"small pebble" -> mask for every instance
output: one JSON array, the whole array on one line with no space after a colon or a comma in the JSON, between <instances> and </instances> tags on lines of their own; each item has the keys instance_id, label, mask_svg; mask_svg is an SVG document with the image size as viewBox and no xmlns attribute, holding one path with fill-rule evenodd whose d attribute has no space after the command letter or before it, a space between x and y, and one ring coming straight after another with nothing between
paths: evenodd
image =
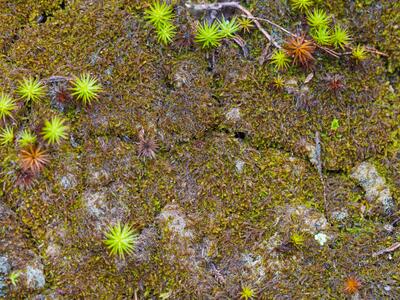
<instances>
[{"instance_id":1,"label":"small pebble","mask_svg":"<svg viewBox=\"0 0 400 300\"><path fill-rule=\"evenodd\" d=\"M326 234L322 233L319 233L314 236L314 237L317 242L322 246L326 243L328 239Z\"/></svg>"}]
</instances>

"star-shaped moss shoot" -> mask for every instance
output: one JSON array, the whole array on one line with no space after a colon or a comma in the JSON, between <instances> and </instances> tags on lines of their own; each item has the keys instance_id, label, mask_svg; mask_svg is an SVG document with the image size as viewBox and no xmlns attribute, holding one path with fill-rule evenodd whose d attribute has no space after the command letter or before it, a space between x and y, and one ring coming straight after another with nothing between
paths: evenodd
<instances>
[{"instance_id":1,"label":"star-shaped moss shoot","mask_svg":"<svg viewBox=\"0 0 400 300\"><path fill-rule=\"evenodd\" d=\"M307 11L314 3L313 4L313 0L291 0L291 5L293 9L299 10L303 12L303 11Z\"/></svg>"},{"instance_id":2,"label":"star-shaped moss shoot","mask_svg":"<svg viewBox=\"0 0 400 300\"><path fill-rule=\"evenodd\" d=\"M158 38L157 37L158 42L163 44L166 45L172 42L173 39L176 34L176 27L171 23L165 23L165 24L156 29L157 34Z\"/></svg>"},{"instance_id":3,"label":"star-shaped moss shoot","mask_svg":"<svg viewBox=\"0 0 400 300\"><path fill-rule=\"evenodd\" d=\"M307 17L307 19L308 23L311 27L316 28L323 26L328 26L330 22L330 17L324 10L320 9L314 9L313 12L309 13Z\"/></svg>"},{"instance_id":4,"label":"star-shaped moss shoot","mask_svg":"<svg viewBox=\"0 0 400 300\"><path fill-rule=\"evenodd\" d=\"M331 42L335 47L336 48L340 48L345 49L345 46L349 44L351 39L348 33L347 29L343 28L339 25L335 25L333 33L331 37Z\"/></svg>"},{"instance_id":5,"label":"star-shaped moss shoot","mask_svg":"<svg viewBox=\"0 0 400 300\"><path fill-rule=\"evenodd\" d=\"M12 111L16 109L17 107L15 101L9 96L7 94L1 93L0 98L0 119L6 120L6 117L11 117L12 115Z\"/></svg>"},{"instance_id":6,"label":"star-shaped moss shoot","mask_svg":"<svg viewBox=\"0 0 400 300\"><path fill-rule=\"evenodd\" d=\"M68 127L64 125L65 121L64 119L60 119L59 117L53 117L50 121L46 120L41 132L44 139L45 140L46 140L48 144L60 143L61 139L65 139L67 136Z\"/></svg>"},{"instance_id":7,"label":"star-shaped moss shoot","mask_svg":"<svg viewBox=\"0 0 400 300\"><path fill-rule=\"evenodd\" d=\"M359 61L359 62L364 60L367 59L367 52L365 47L361 45L357 45L352 51L352 56L355 60Z\"/></svg>"},{"instance_id":8,"label":"star-shaped moss shoot","mask_svg":"<svg viewBox=\"0 0 400 300\"><path fill-rule=\"evenodd\" d=\"M3 128L0 133L0 145L5 145L10 144L13 142L14 138L14 131L12 127L6 126L8 127Z\"/></svg>"},{"instance_id":9,"label":"star-shaped moss shoot","mask_svg":"<svg viewBox=\"0 0 400 300\"><path fill-rule=\"evenodd\" d=\"M149 8L145 10L144 17L145 19L157 29L159 29L165 25L171 23L172 19L174 18L173 9L172 5L168 5L165 1L159 2L161 1L155 1Z\"/></svg>"},{"instance_id":10,"label":"star-shaped moss shoot","mask_svg":"<svg viewBox=\"0 0 400 300\"><path fill-rule=\"evenodd\" d=\"M72 86L72 95L76 97L76 99L81 100L84 105L89 104L94 100L97 100L98 96L98 95L102 90L102 86L98 83L97 79L93 77L88 74L83 74L79 77L78 77L73 81Z\"/></svg>"},{"instance_id":11,"label":"star-shaped moss shoot","mask_svg":"<svg viewBox=\"0 0 400 300\"><path fill-rule=\"evenodd\" d=\"M35 102L39 101L46 93L45 88L39 80L32 77L28 77L30 78L23 78L23 80L19 82L19 88L18 86L17 92L24 100L26 102L30 101Z\"/></svg>"},{"instance_id":12,"label":"star-shaped moss shoot","mask_svg":"<svg viewBox=\"0 0 400 300\"><path fill-rule=\"evenodd\" d=\"M120 222L115 225L109 227L108 232L105 233L105 237L104 242L107 247L110 251L110 255L117 255L124 260L126 254L130 254L133 252L138 235L132 230L131 226L126 224L122 226Z\"/></svg>"},{"instance_id":13,"label":"star-shaped moss shoot","mask_svg":"<svg viewBox=\"0 0 400 300\"><path fill-rule=\"evenodd\" d=\"M33 145L36 141L36 135L32 134L30 130L26 129L24 129L21 133L19 138L18 140L18 144L22 147L26 147L29 145Z\"/></svg>"},{"instance_id":14,"label":"star-shaped moss shoot","mask_svg":"<svg viewBox=\"0 0 400 300\"><path fill-rule=\"evenodd\" d=\"M218 21L220 29L220 32L223 38L233 38L236 32L240 30L240 26L236 19L237 18L232 18L232 20L226 20L223 16L222 20L220 20Z\"/></svg>"},{"instance_id":15,"label":"star-shaped moss shoot","mask_svg":"<svg viewBox=\"0 0 400 300\"><path fill-rule=\"evenodd\" d=\"M330 45L332 40L331 33L330 29L329 28L325 26L321 26L316 29L311 30L311 35L314 40L315 41L320 45Z\"/></svg>"},{"instance_id":16,"label":"star-shaped moss shoot","mask_svg":"<svg viewBox=\"0 0 400 300\"><path fill-rule=\"evenodd\" d=\"M276 70L282 70L287 69L291 60L287 54L282 50L275 50L270 59Z\"/></svg>"},{"instance_id":17,"label":"star-shaped moss shoot","mask_svg":"<svg viewBox=\"0 0 400 300\"><path fill-rule=\"evenodd\" d=\"M254 299L256 293L255 293L254 289L251 288L247 286L243 286L241 291L240 294L240 299L246 300L250 300Z\"/></svg>"},{"instance_id":18,"label":"star-shaped moss shoot","mask_svg":"<svg viewBox=\"0 0 400 300\"><path fill-rule=\"evenodd\" d=\"M223 37L220 31L219 25L215 22L210 25L206 22L202 24L198 25L195 40L197 43L201 44L202 48L209 48L218 47L220 44L220 42Z\"/></svg>"}]
</instances>

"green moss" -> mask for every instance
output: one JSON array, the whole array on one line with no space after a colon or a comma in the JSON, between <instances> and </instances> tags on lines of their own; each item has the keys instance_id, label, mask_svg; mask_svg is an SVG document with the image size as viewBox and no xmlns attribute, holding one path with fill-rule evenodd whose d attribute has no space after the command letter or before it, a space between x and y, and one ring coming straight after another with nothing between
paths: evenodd
<instances>
[{"instance_id":1,"label":"green moss","mask_svg":"<svg viewBox=\"0 0 400 300\"><path fill-rule=\"evenodd\" d=\"M70 141L51 148L51 163L30 190L19 189L14 185L18 172L16 149L11 145L0 147L2 201L13 209L35 251L39 253L45 266L47 287L69 298L90 298L97 294L107 298L151 298L170 292L173 299L195 298L205 295L234 298L239 295L242 282L255 283L254 289L267 286L279 272L281 276L274 289L262 290L267 299L283 295L292 298L343 298L341 279L356 272L367 285L361 297L384 298L387 293L367 284L374 281L392 285L399 270L390 262L368 255L391 245L396 239L381 233L381 224L389 222L379 217L363 217L361 212L366 203L347 173L356 164L369 158L378 164L379 171L387 180L397 200L398 161L396 157L398 142L398 83L388 74L398 68L395 33L395 4L355 2L356 15L346 1L321 4L353 33L354 42L374 46L391 56L386 60L373 56L359 65L318 53L314 79L304 84L307 72L290 66L285 73L285 87L279 91L266 86L277 76L272 67L258 64L266 43L264 36L255 30L242 36L249 50L249 58L243 57L240 49L225 42L214 54L215 65L210 66L211 56L197 49L181 49L173 42L169 48L159 49L149 40L142 13L145 3L109 0L102 3L68 2L64 10L54 1L21 1L11 6L0 1L6 12L0 16L4 39L0 40L0 76L4 91L14 94L20 77L34 74L44 79L55 74L71 76L87 72L97 75L105 91L87 109L73 103L64 113L70 127ZM102 245L101 225L109 219L131 222L139 232L154 228L155 239L148 246L149 254L142 260L135 256L124 265L116 265ZM290 228L279 228L284 208L305 205L330 218L335 211L345 209L349 216L344 221L330 220L329 233L333 238L322 248L310 237L299 251L284 250L291 231L302 226L300 219L293 218ZM185 254L174 242L174 233L158 224L158 214L170 203L178 204L193 235ZM15 112L16 128L41 128L43 120L55 114L46 95L43 100ZM265 3L249 1L253 15L263 15L292 30L300 17L287 14L287 4L275 1L266 9ZM323 202L323 189L318 173L308 160L304 143L315 144L315 131L321 132L322 157L327 188L327 212ZM143 162L137 158L138 133L142 127L156 138L160 148L156 160ZM242 254L251 252L260 256L267 266L261 279L231 268L241 263ZM343 75L346 88L336 95L326 91L326 74ZM88 211L88 196L101 194L105 205L99 209L114 209L97 217ZM224 276L225 285L200 285L210 277L211 265ZM273 252L265 246L276 233L280 239L282 252ZM191 27L192 17L177 16L176 28ZM194 257L201 257L206 252L207 260L200 260L195 271L187 263ZM329 134L333 118L341 121L335 135ZM20 289L13 298L32 297L32 292ZM240 119L227 118L227 114L233 108L238 108ZM45 23L36 24L36 18L44 12L49 16ZM245 162L240 172L236 166L238 160ZM298 278L307 278L298 289ZM231 273L242 275L230 277Z\"/></svg>"}]
</instances>

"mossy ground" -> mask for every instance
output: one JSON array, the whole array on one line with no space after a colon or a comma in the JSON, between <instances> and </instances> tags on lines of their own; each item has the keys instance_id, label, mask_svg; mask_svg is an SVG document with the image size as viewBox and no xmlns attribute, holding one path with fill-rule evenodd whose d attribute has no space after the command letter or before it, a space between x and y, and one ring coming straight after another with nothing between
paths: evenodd
<instances>
[{"instance_id":1,"label":"mossy ground","mask_svg":"<svg viewBox=\"0 0 400 300\"><path fill-rule=\"evenodd\" d=\"M47 78L53 75L72 76L87 72L96 75L105 88L100 100L89 107L71 105L62 113L51 107L49 99L20 110L15 117L15 128L38 130L44 119L64 113L70 127L70 140L59 147L51 147L51 163L31 189L22 190L13 185L18 167L16 150L14 146L0 147L2 201L14 211L23 235L44 265L46 284L44 290L30 291L22 287L10 289L10 298L33 297L38 294L69 298L131 299L136 293L140 299L157 299L161 294L170 292L170 299L233 299L238 297L241 285L254 287L260 299L284 298L297 299L344 299L343 280L350 275L357 275L363 281L362 298L400 298L399 252L372 258L372 253L399 241L398 228L389 233L382 226L395 220L396 216L366 215L361 212L367 204L362 191L349 177L349 172L357 163L367 160L374 162L388 182L395 198L399 197L399 80L395 73L399 71L398 31L399 5L394 1L337 1L321 5L349 28L355 42L368 45L388 54L388 58L372 55L363 64L356 64L347 57L336 59L318 52L314 78L308 83L302 83L310 72L294 66L282 75L284 79L297 81L298 91L293 94L272 89L270 85L276 73L267 63L260 65L259 60L267 41L256 31L242 35L249 49L249 56L245 58L234 42L226 42L215 52L216 64L211 71L207 53L192 45L189 49L158 46L154 34L141 17L147 1L12 1L0 0L0 81L2 90L15 96L17 81L24 76ZM151 228L155 236L144 259L134 256L123 262L109 256L102 242L104 226L119 219L132 223L139 233ZM295 216L283 221L287 208L305 207L316 214L328 217L330 224L326 230L333 238L322 248L309 232L304 232L305 244L277 253L268 250L268 242L278 236L283 246L293 232L302 232L304 220ZM293 31L299 26L299 17L282 1L273 1L266 7L263 1L248 1L254 15L268 18ZM181 240L158 217L165 207L172 204L177 205L193 237ZM316 169L307 159L304 143L314 144L316 131L321 133L322 155L328 202L325 210L322 182ZM144 161L137 157L138 132L142 128L160 144L156 159ZM344 77L345 89L335 96L327 90L324 78L331 74L339 74ZM13 257L13 247L4 241L12 237L10 224L2 220L0 252ZM175 1L181 9L176 23L184 29L193 26L194 17L183 9L183 2ZM343 221L332 220L332 212L345 208L350 216ZM240 120L229 120L225 115L233 108L240 108ZM242 261L246 254L259 260L251 268ZM330 125L335 117L341 124L336 132L331 132ZM283 37L280 32L265 26L278 39ZM237 160L244 162L243 171L237 171Z\"/></svg>"}]
</instances>

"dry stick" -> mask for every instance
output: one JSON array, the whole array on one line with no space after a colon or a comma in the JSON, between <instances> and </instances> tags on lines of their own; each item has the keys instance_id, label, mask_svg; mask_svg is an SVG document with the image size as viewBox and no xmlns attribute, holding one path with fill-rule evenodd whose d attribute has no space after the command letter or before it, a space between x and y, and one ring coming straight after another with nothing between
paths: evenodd
<instances>
[{"instance_id":1,"label":"dry stick","mask_svg":"<svg viewBox=\"0 0 400 300\"><path fill-rule=\"evenodd\" d=\"M371 47L367 47L366 45L365 49L366 51L379 55L387 57L389 57L389 55L385 53L379 51Z\"/></svg>"},{"instance_id":2,"label":"dry stick","mask_svg":"<svg viewBox=\"0 0 400 300\"><path fill-rule=\"evenodd\" d=\"M201 4L197 4L185 3L186 7L195 11L214 10L220 10L225 7L235 8L241 10L246 16L247 17L253 19L254 22L257 27L268 40L276 47L280 49L281 49L281 47L269 34L249 11L239 4L235 2L222 2L220 3Z\"/></svg>"},{"instance_id":3,"label":"dry stick","mask_svg":"<svg viewBox=\"0 0 400 300\"><path fill-rule=\"evenodd\" d=\"M258 20L266 22L278 28L288 34L294 37L299 37L277 24L267 19L254 17L249 11L239 4L235 2L220 2L222 3L201 4L197 4L185 3L186 7L195 11L214 10L220 10L225 7L236 8L240 10L245 14L243 16L253 20L253 21L257 27L264 35L269 41L273 43L274 46L280 49L282 48L268 33L261 25ZM341 56L349 53L339 53L335 51L320 45L316 44L317 48L321 49L335 58L339 58ZM388 57L388 55L373 48L369 47L365 47L366 51L377 54L383 56Z\"/></svg>"},{"instance_id":4,"label":"dry stick","mask_svg":"<svg viewBox=\"0 0 400 300\"><path fill-rule=\"evenodd\" d=\"M299 36L287 30L281 26L267 19L255 17L250 17L243 15L241 16L246 17L253 20L253 21L256 20L264 21L276 27L284 32L289 35L293 37L298 38ZM340 58L338 57L343 54L339 53L338 53L335 51L320 45L316 44L316 47L322 50L323 50L332 56L336 58Z\"/></svg>"},{"instance_id":5,"label":"dry stick","mask_svg":"<svg viewBox=\"0 0 400 300\"><path fill-rule=\"evenodd\" d=\"M365 51L379 55L387 57L389 57L389 55L385 53L379 51L372 47L365 46L365 48L364 46ZM352 50L353 52L354 48L349 45L344 46L348 49ZM345 52L347 53L342 53L345 54L352 54L352 52Z\"/></svg>"},{"instance_id":6,"label":"dry stick","mask_svg":"<svg viewBox=\"0 0 400 300\"><path fill-rule=\"evenodd\" d=\"M397 242L395 243L391 246L387 248L381 250L372 254L373 258L374 257L387 253L392 252L399 248L400 248L400 242Z\"/></svg>"}]
</instances>

